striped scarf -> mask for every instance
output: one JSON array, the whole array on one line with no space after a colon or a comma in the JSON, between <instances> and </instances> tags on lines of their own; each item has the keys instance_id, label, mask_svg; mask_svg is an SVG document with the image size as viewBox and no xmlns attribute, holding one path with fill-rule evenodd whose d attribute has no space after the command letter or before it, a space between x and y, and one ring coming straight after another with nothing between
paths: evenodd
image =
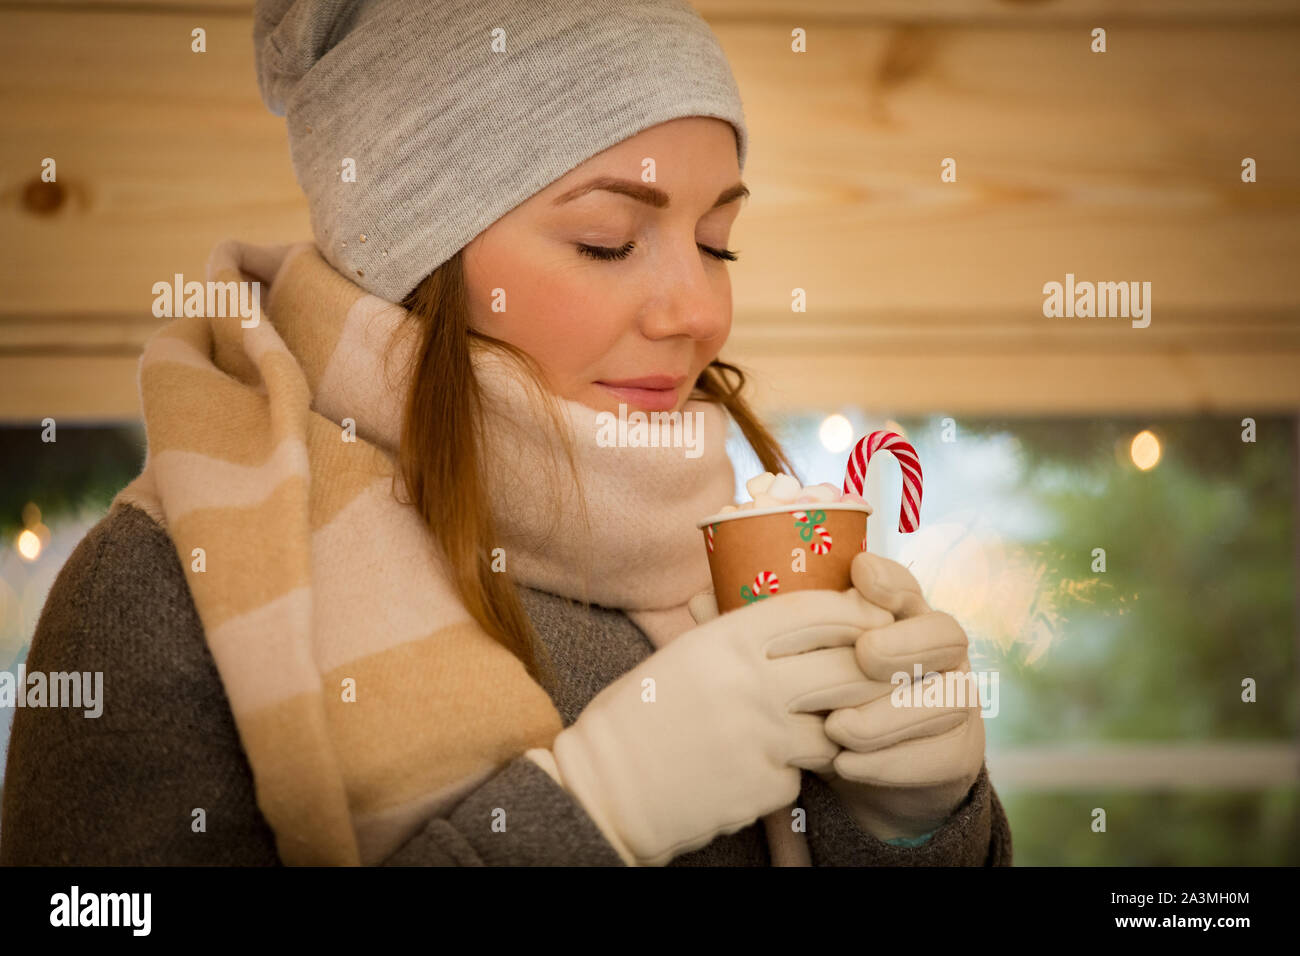
<instances>
[{"instance_id":1,"label":"striped scarf","mask_svg":"<svg viewBox=\"0 0 1300 956\"><path fill-rule=\"evenodd\" d=\"M408 317L402 308L367 293L329 266L311 243L262 248L228 240L215 248L208 265L209 282L261 282L261 307L255 323L234 317L176 317L149 340L140 359L139 382L148 446L144 469L112 504L142 507L174 542L255 778L257 798L286 864L353 865L378 863L504 764L532 747L548 747L563 723L549 696L516 658L488 636L462 606L427 528L402 488L395 462L406 390L401 374L419 335L392 336ZM704 412L704 455L692 460L679 448L608 448L596 444L596 412L572 402L558 403L573 439L590 525L581 522L571 482L544 479L555 448L554 433L519 377L505 363L480 353L474 361L487 398L486 480L508 573L521 584L629 612L659 647L691 625L686 600L710 586L705 553L694 522L732 499L733 473L725 452L726 414L714 404L692 400L687 409Z\"/></svg>"}]
</instances>

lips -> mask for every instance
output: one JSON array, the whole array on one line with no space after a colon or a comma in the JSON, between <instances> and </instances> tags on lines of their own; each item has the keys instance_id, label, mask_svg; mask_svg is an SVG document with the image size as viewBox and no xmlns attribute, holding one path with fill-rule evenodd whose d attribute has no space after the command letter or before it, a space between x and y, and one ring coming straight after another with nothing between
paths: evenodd
<instances>
[{"instance_id":1,"label":"lips","mask_svg":"<svg viewBox=\"0 0 1300 956\"><path fill-rule=\"evenodd\" d=\"M610 381L599 381L595 383L615 395L622 401L632 406L649 411L670 411L675 408L680 387L686 380L685 376L652 375L633 379Z\"/></svg>"},{"instance_id":2,"label":"lips","mask_svg":"<svg viewBox=\"0 0 1300 956\"><path fill-rule=\"evenodd\" d=\"M653 390L676 390L685 380L685 376L654 375L635 379L621 380L607 380L596 383L609 387L624 388L633 388Z\"/></svg>"}]
</instances>

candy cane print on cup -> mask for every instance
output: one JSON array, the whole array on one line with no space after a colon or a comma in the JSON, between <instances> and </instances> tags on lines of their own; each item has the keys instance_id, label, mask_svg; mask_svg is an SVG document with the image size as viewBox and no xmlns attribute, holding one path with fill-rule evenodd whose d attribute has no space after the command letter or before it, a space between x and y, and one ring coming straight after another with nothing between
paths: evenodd
<instances>
[{"instance_id":1,"label":"candy cane print on cup","mask_svg":"<svg viewBox=\"0 0 1300 956\"><path fill-rule=\"evenodd\" d=\"M714 529L714 525L711 524L706 527L706 544L708 552L713 553L715 550Z\"/></svg>"},{"instance_id":2,"label":"candy cane print on cup","mask_svg":"<svg viewBox=\"0 0 1300 956\"><path fill-rule=\"evenodd\" d=\"M922 470L914 447L896 433L885 431L875 431L859 441L849 456L843 488L844 492L863 496L866 468L873 454L882 449L891 452L899 463L903 478L903 491L900 513L899 531L905 533L915 532L919 524L919 513L922 497Z\"/></svg>"},{"instance_id":3,"label":"candy cane print on cup","mask_svg":"<svg viewBox=\"0 0 1300 956\"><path fill-rule=\"evenodd\" d=\"M775 594L779 591L779 577L772 571L760 571L755 577L753 591L747 586L740 587L740 593L747 605ZM766 586L768 594L761 593Z\"/></svg>"},{"instance_id":4,"label":"candy cane print on cup","mask_svg":"<svg viewBox=\"0 0 1300 956\"><path fill-rule=\"evenodd\" d=\"M823 555L830 552L833 540L831 535L824 525L816 522L822 522L826 520L825 511L814 512L811 516L806 512L796 510L793 514L800 537L805 541L811 541L811 549L813 553Z\"/></svg>"}]
</instances>

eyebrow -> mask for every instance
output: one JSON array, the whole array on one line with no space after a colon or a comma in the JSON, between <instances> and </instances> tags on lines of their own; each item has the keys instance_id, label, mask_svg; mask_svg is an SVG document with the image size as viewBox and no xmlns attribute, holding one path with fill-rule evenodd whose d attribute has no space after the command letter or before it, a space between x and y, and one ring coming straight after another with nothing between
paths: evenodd
<instances>
[{"instance_id":1,"label":"eyebrow","mask_svg":"<svg viewBox=\"0 0 1300 956\"><path fill-rule=\"evenodd\" d=\"M603 190L623 195L656 208L667 208L670 204L669 194L656 187L641 182L605 176L593 179L564 193L555 200L553 205L560 205L571 201L594 190ZM715 209L739 198L750 196L750 191L742 181L720 192L711 209Z\"/></svg>"}]
</instances>

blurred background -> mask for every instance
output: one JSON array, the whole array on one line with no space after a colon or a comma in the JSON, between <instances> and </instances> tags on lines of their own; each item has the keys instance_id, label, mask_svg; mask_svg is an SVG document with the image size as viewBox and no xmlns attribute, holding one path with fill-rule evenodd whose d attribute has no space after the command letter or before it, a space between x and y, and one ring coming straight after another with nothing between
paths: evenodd
<instances>
[{"instance_id":1,"label":"blurred background","mask_svg":"<svg viewBox=\"0 0 1300 956\"><path fill-rule=\"evenodd\" d=\"M999 673L999 711L986 721L989 772L1010 816L1018 865L1300 865L1300 627L1297 620L1300 368L1300 56L1300 3L1289 0L935 0L695 0L732 60L753 138L744 178L753 192L732 233L735 330L725 355L751 373L754 400L793 453L804 481L840 481L851 442L878 427L900 431L918 450L926 477L919 532L898 534L899 470L885 455L869 469L870 547L911 567L934 606L956 615L973 638L972 667ZM271 243L311 237L306 204L294 180L282 121L264 110L253 74L251 2L85 2L0 3L0 169L0 671L22 663L48 588L70 551L144 462L135 373L141 343L154 331L152 283L202 273L211 246L227 237ZM1151 282L1151 325L1134 329L1126 318L1044 318L1043 284L1075 280ZM732 436L740 476L756 464ZM57 443L41 442L42 419L57 421ZM44 158L57 160L57 182L41 181ZM790 52L794 29L806 30L806 53ZM1106 30L1106 53L1092 52L1094 28ZM1096 807L1107 811L1106 833L1090 828ZM807 311L791 311L793 289L805 290ZM942 161L952 158L957 179L941 182ZM13 713L0 707L0 749ZM1254 160L1257 182L1242 182L1245 160ZM207 51L190 49L200 27Z\"/></svg>"}]
</instances>

